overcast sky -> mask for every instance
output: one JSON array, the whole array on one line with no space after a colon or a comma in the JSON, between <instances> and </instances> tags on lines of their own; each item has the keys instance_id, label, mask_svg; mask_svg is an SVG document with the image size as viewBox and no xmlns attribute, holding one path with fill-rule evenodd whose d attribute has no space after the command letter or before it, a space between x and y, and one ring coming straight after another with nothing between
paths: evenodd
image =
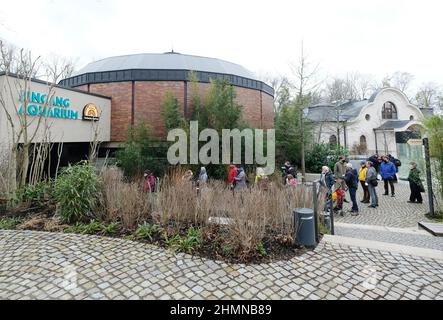
<instances>
[{"instance_id":1,"label":"overcast sky","mask_svg":"<svg viewBox=\"0 0 443 320\"><path fill-rule=\"evenodd\" d=\"M319 63L323 74L342 74L352 70L372 74L379 78L396 71L406 71L416 75L416 83L431 81L443 84L442 0L373 0L369 1L349 0L311 0L307 1L259 0L174 0L36 0L32 1L10 0L0 0L0 37L21 47L25 47L39 54L45 55L51 53L78 59L78 68L94 60L116 55L147 52L155 53L173 50L178 52L219 58L240 64L259 75L290 73L290 63L296 61L299 54L302 40L312 62Z\"/></svg>"}]
</instances>

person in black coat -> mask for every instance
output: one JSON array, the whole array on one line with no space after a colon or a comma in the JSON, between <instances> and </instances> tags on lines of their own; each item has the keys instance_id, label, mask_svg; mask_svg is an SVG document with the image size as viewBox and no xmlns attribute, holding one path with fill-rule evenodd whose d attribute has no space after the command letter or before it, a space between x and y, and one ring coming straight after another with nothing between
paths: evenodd
<instances>
[{"instance_id":1,"label":"person in black coat","mask_svg":"<svg viewBox=\"0 0 443 320\"><path fill-rule=\"evenodd\" d=\"M368 162L369 160L373 165L373 166L375 169L377 173L379 173L380 165L380 158L378 154L377 153L372 156L368 158Z\"/></svg>"},{"instance_id":2,"label":"person in black coat","mask_svg":"<svg viewBox=\"0 0 443 320\"><path fill-rule=\"evenodd\" d=\"M358 187L358 175L357 171L353 167L351 163L346 164L346 173L344 179L349 190L350 195L352 203L352 208L350 212L354 215L358 215L359 210L357 202L356 195Z\"/></svg>"}]
</instances>

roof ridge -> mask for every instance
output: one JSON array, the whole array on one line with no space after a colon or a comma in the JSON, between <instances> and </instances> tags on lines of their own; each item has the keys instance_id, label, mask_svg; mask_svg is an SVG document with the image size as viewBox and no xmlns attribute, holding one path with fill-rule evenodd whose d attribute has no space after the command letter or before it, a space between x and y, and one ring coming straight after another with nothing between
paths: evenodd
<instances>
[{"instance_id":1,"label":"roof ridge","mask_svg":"<svg viewBox=\"0 0 443 320\"><path fill-rule=\"evenodd\" d=\"M110 59L114 58L127 57L133 56L148 55L156 55L161 56L171 54L183 56L200 58L209 59L220 61L234 65L238 66L253 74L255 73L238 63L233 62L226 60L218 58L211 57L198 55L186 54L177 52L173 52L153 53L145 52L143 53L126 54L107 57L89 62L85 67L91 64Z\"/></svg>"}]
</instances>

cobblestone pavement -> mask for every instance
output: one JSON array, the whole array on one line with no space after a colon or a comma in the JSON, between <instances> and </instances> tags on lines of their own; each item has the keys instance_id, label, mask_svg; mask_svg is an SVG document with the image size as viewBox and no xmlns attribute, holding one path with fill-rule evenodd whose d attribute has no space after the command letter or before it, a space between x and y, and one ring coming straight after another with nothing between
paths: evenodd
<instances>
[{"instance_id":1,"label":"cobblestone pavement","mask_svg":"<svg viewBox=\"0 0 443 320\"><path fill-rule=\"evenodd\" d=\"M395 231L380 228L376 229L372 228L364 228L366 226L346 224L340 224L335 226L335 234L340 236L384 242L397 244L401 245L432 249L443 251L443 237L436 237L425 231L411 232L406 229L403 233L400 229Z\"/></svg>"},{"instance_id":2,"label":"cobblestone pavement","mask_svg":"<svg viewBox=\"0 0 443 320\"><path fill-rule=\"evenodd\" d=\"M175 255L166 250L145 244L123 240L71 234L43 233L26 231L0 231L0 298L9 299L443 299L443 260L420 258L391 252L353 247L323 242L313 251L292 260L260 265L231 265L181 254Z\"/></svg>"},{"instance_id":3,"label":"cobblestone pavement","mask_svg":"<svg viewBox=\"0 0 443 320\"><path fill-rule=\"evenodd\" d=\"M429 208L427 202L427 194L422 194L424 197L424 204L411 204L407 203L410 193L408 184L404 182L395 183L396 194L395 198L383 195L384 191L383 183L379 183L378 191L379 201L378 209L368 208L368 204L364 204L359 201L363 198L363 190L359 186L357 199L360 211L360 216L352 216L348 213L345 213L345 217L337 216L335 221L344 223L374 225L405 228L416 227L419 221L430 221L425 217L425 213L429 212ZM353 204L344 203L345 211L350 210ZM346 199L350 201L349 193L347 193Z\"/></svg>"}]
</instances>

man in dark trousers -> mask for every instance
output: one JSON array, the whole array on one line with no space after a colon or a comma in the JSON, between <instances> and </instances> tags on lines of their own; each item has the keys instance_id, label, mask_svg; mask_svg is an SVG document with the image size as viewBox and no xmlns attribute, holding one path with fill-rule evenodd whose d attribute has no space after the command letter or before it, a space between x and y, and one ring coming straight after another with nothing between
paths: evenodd
<instances>
[{"instance_id":1,"label":"man in dark trousers","mask_svg":"<svg viewBox=\"0 0 443 320\"><path fill-rule=\"evenodd\" d=\"M389 185L391 189L391 197L395 197L394 181L396 174L397 171L395 165L391 162L387 156L382 157L383 162L380 167L380 173L384 182L384 187L385 191L384 195L389 195Z\"/></svg>"},{"instance_id":2,"label":"man in dark trousers","mask_svg":"<svg viewBox=\"0 0 443 320\"><path fill-rule=\"evenodd\" d=\"M346 172L345 177L344 179L348 188L350 195L352 203L352 208L350 211L352 215L357 215L359 214L359 210L356 197L358 186L358 174L356 169L353 169L352 163L348 163L346 166Z\"/></svg>"}]
</instances>

